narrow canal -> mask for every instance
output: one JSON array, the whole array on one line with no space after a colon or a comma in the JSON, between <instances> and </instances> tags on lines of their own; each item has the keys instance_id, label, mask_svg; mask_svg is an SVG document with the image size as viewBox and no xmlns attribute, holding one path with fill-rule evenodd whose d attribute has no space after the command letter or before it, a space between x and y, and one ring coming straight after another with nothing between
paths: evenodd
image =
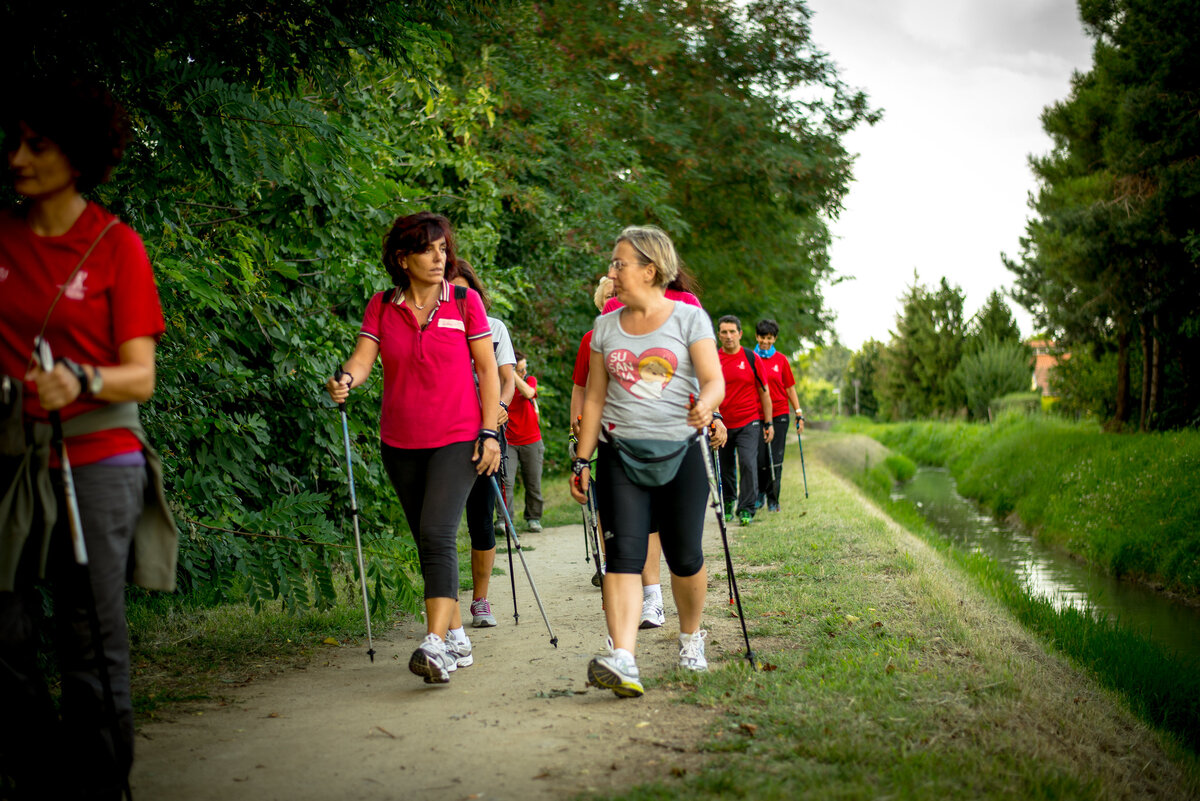
<instances>
[{"instance_id":1,"label":"narrow canal","mask_svg":"<svg viewBox=\"0 0 1200 801\"><path fill-rule=\"evenodd\" d=\"M895 489L894 497L907 499L919 509L931 525L962 548L990 556L1017 575L1033 593L1049 598L1059 608L1070 606L1109 616L1190 659L1200 667L1200 608L1177 602L1144 586L1116 579L1039 542L1031 536L995 519L971 501L958 495L954 477L945 469L921 467L911 480Z\"/></svg>"}]
</instances>

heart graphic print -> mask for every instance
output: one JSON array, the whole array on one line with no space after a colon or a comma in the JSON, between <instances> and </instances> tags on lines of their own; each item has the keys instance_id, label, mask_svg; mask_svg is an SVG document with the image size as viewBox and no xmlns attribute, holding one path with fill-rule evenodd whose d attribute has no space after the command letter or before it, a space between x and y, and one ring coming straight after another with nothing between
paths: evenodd
<instances>
[{"instance_id":1,"label":"heart graphic print","mask_svg":"<svg viewBox=\"0 0 1200 801\"><path fill-rule=\"evenodd\" d=\"M678 359L669 349L656 347L648 349L638 356L628 349L619 349L609 352L607 359L607 368L610 375L625 389L638 398L654 400L661 399L663 390L673 377L678 366Z\"/></svg>"}]
</instances>

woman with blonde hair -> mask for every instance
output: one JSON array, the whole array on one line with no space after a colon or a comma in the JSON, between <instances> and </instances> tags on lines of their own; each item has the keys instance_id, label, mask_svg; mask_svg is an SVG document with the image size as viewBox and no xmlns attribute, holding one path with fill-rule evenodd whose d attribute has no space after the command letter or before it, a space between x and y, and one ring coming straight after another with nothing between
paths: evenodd
<instances>
[{"instance_id":1,"label":"woman with blonde hair","mask_svg":"<svg viewBox=\"0 0 1200 801\"><path fill-rule=\"evenodd\" d=\"M597 455L598 505L607 530L607 571L603 580L608 637L607 650L589 662L588 681L621 697L636 697L644 693L634 655L642 602L639 591L649 535L657 522L680 622L679 665L694 672L708 669L704 650L705 632L700 626L707 587L702 541L708 486L700 431L709 425L724 395L724 382L717 357L711 322L701 308L666 298L665 289L678 275L679 261L670 238L659 228L647 226L625 228L617 238L608 272L623 308L597 318L592 339L589 373L570 491L578 503L586 502L593 453ZM658 397L642 397L631 389L639 381L638 364L647 354L661 358L669 368Z\"/></svg>"}]
</instances>

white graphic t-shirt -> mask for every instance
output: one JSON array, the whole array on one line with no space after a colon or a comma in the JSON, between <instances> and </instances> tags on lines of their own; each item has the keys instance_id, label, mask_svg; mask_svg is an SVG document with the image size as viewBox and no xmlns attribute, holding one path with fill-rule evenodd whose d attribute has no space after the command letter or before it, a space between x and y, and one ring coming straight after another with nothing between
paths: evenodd
<instances>
[{"instance_id":1,"label":"white graphic t-shirt","mask_svg":"<svg viewBox=\"0 0 1200 801\"><path fill-rule=\"evenodd\" d=\"M600 433L606 440L610 434L619 438L682 441L696 431L686 423L690 395L700 392L689 350L690 345L705 339L715 342L711 321L702 308L676 302L666 322L655 331L641 335L628 335L620 326L620 312L602 315L596 319L591 345L592 350L603 354L609 380Z\"/></svg>"}]
</instances>

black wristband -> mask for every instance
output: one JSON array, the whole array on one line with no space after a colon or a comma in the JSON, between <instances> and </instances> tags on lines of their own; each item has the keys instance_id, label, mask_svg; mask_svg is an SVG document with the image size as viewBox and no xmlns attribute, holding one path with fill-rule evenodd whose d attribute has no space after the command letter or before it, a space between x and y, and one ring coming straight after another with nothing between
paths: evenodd
<instances>
[{"instance_id":1,"label":"black wristband","mask_svg":"<svg viewBox=\"0 0 1200 801\"><path fill-rule=\"evenodd\" d=\"M572 460L572 471L577 476L582 474L583 469L587 468L590 469L590 461L587 459L577 457Z\"/></svg>"},{"instance_id":2,"label":"black wristband","mask_svg":"<svg viewBox=\"0 0 1200 801\"><path fill-rule=\"evenodd\" d=\"M508 411L509 407L509 405L503 401L499 401L499 405L506 411Z\"/></svg>"},{"instance_id":3,"label":"black wristband","mask_svg":"<svg viewBox=\"0 0 1200 801\"><path fill-rule=\"evenodd\" d=\"M723 417L719 411L713 411L712 416L713 420L722 420L723 422Z\"/></svg>"},{"instance_id":4,"label":"black wristband","mask_svg":"<svg viewBox=\"0 0 1200 801\"><path fill-rule=\"evenodd\" d=\"M479 440L490 439L499 440L499 433L494 430L481 428L479 431Z\"/></svg>"},{"instance_id":5,"label":"black wristband","mask_svg":"<svg viewBox=\"0 0 1200 801\"><path fill-rule=\"evenodd\" d=\"M80 384L80 391L79 398L85 399L91 396L88 375L81 365L68 358L65 357L58 360L77 378Z\"/></svg>"}]
</instances>

